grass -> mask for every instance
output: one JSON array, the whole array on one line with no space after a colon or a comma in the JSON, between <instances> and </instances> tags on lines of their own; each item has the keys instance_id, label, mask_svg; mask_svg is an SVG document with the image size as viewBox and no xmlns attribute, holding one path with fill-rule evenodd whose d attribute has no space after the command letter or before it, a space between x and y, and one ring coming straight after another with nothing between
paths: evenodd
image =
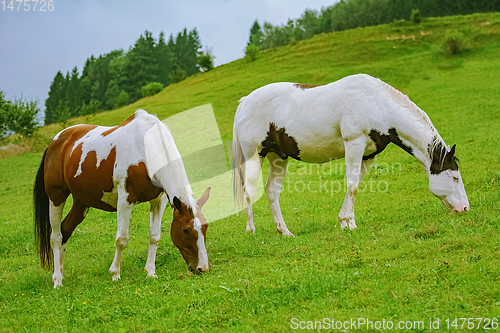
<instances>
[{"instance_id":1,"label":"grass","mask_svg":"<svg viewBox=\"0 0 500 333\"><path fill-rule=\"evenodd\" d=\"M130 230L130 242L125 252L120 282L112 282L108 272L114 253L116 214L92 210L70 239L66 256L64 287L53 291L50 273L41 269L34 249L31 197L32 185L46 140L61 129L60 124L43 127L32 142L31 153L0 159L0 330L36 332L128 332L133 331L254 332L291 330L292 317L307 322L329 318L342 321L361 318L383 321L424 321L427 332L430 318L441 320L440 329L446 328L444 320L458 318L498 318L500 314L500 188L499 181L500 111L497 104L500 91L500 14L478 14L469 16L425 20L420 26L398 23L317 36L292 46L261 52L253 62L242 59L168 87L161 93L120 109L72 121L110 125L120 123L139 107L158 114L161 119L196 106L212 103L223 141L232 140L232 121L239 98L267 83L281 81L325 84L350 74L363 72L380 78L404 92L429 115L441 135L448 144L456 143L460 166L471 208L471 212L451 216L437 199L429 192L425 173L419 162L395 146L390 146L378 158L365 180L386 187L358 193L356 209L357 230L340 230L337 216L343 201L343 160L319 168L292 160L281 198L281 206L287 226L297 237L289 239L277 235L265 195L254 207L256 236L245 234L245 214L235 215L210 224L207 237L207 248L212 267L211 272L194 278L184 277L187 266L170 239L168 222L163 223L157 259L157 279L146 279L143 269L147 257L148 205L139 205L134 208ZM443 37L451 31L460 31L468 40L464 51L451 58L442 53ZM303 184L318 184L320 176L328 181L328 193L301 191ZM166 211L164 221L171 221L171 213Z\"/></svg>"}]
</instances>

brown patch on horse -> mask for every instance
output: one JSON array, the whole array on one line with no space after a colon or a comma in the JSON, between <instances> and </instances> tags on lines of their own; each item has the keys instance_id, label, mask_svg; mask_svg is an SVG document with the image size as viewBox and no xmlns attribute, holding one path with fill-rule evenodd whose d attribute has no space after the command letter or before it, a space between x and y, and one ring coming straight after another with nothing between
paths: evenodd
<instances>
[{"instance_id":1,"label":"brown patch on horse","mask_svg":"<svg viewBox=\"0 0 500 333\"><path fill-rule=\"evenodd\" d=\"M449 152L446 152L445 146L439 141L431 152L431 146L428 147L428 151L431 158L430 173L433 174L438 174L445 170L449 170L458 171L458 163L457 165L458 158L455 157L455 149L456 145L454 145Z\"/></svg>"},{"instance_id":2,"label":"brown patch on horse","mask_svg":"<svg viewBox=\"0 0 500 333\"><path fill-rule=\"evenodd\" d=\"M119 125L115 126L108 130L102 133L101 136L104 137L112 133L118 129L125 126L126 125L131 122L135 118L135 114L134 114L128 118L122 123Z\"/></svg>"},{"instance_id":3,"label":"brown patch on horse","mask_svg":"<svg viewBox=\"0 0 500 333\"><path fill-rule=\"evenodd\" d=\"M261 157L265 157L269 152L273 152L280 156L281 159L287 159L289 156L295 159L300 160L300 152L296 140L291 136L286 133L285 127L281 128L277 128L274 123L269 123L269 130L265 139L262 143L263 148L259 154Z\"/></svg>"},{"instance_id":4,"label":"brown patch on horse","mask_svg":"<svg viewBox=\"0 0 500 333\"><path fill-rule=\"evenodd\" d=\"M74 143L90 131L98 126L93 125L82 125L65 129L59 136L57 140L52 140L47 150L45 159L44 170L44 177L46 192L51 201L57 206L65 202L70 193L64 174L65 159L70 159ZM51 159L47 157L51 155Z\"/></svg>"},{"instance_id":5,"label":"brown patch on horse","mask_svg":"<svg viewBox=\"0 0 500 333\"><path fill-rule=\"evenodd\" d=\"M296 83L295 85L294 83L294 86L303 90L307 89L311 89L317 87L322 86L324 85L307 84Z\"/></svg>"},{"instance_id":6,"label":"brown patch on horse","mask_svg":"<svg viewBox=\"0 0 500 333\"><path fill-rule=\"evenodd\" d=\"M141 162L137 165L130 165L127 171L126 190L129 195L128 196L127 200L130 204L150 201L158 197L163 191L163 189L154 185L153 184L148 174L146 166L144 162Z\"/></svg>"},{"instance_id":7,"label":"brown patch on horse","mask_svg":"<svg viewBox=\"0 0 500 333\"><path fill-rule=\"evenodd\" d=\"M83 220L89 207L82 202L78 199L74 197L73 200L73 205L70 211L67 216L63 219L61 226L61 232L63 237L62 244L65 244L72 234L74 230Z\"/></svg>"},{"instance_id":8,"label":"brown patch on horse","mask_svg":"<svg viewBox=\"0 0 500 333\"><path fill-rule=\"evenodd\" d=\"M101 200L105 192L110 193L114 189L113 174L114 165L116 158L116 147L112 148L108 156L100 162L99 167L97 167L97 156L95 151L89 151L81 166L81 174L75 177L79 165L82 152L82 145L80 144L75 149L69 160L66 163L65 178L69 188L73 196L79 199L87 206L96 208L107 211L116 211L116 208Z\"/></svg>"},{"instance_id":9,"label":"brown patch on horse","mask_svg":"<svg viewBox=\"0 0 500 333\"><path fill-rule=\"evenodd\" d=\"M372 140L376 145L376 151L369 155L363 156L363 160L366 160L374 158L378 154L384 150L388 144L392 142L404 150L408 153L413 156L413 151L411 147L405 145L401 140L395 128L389 128L388 135L382 134L378 131L373 129L370 131L369 135Z\"/></svg>"},{"instance_id":10,"label":"brown patch on horse","mask_svg":"<svg viewBox=\"0 0 500 333\"><path fill-rule=\"evenodd\" d=\"M194 272L198 264L198 247L197 245L198 233L194 227L194 216L192 211L181 201L176 197L173 198L173 219L171 227L171 238L174 245L180 250L181 254L188 265L191 272ZM202 231L205 237L207 225L202 225Z\"/></svg>"}]
</instances>

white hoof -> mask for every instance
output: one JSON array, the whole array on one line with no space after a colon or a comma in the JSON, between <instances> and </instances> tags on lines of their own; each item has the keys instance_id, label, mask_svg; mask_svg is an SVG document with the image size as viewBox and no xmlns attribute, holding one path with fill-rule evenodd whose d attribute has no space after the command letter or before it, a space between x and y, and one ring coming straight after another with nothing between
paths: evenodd
<instances>
[{"instance_id":1,"label":"white hoof","mask_svg":"<svg viewBox=\"0 0 500 333\"><path fill-rule=\"evenodd\" d=\"M56 288L61 287L63 286L61 281L57 280L52 281L54 282L54 289L58 289Z\"/></svg>"},{"instance_id":2,"label":"white hoof","mask_svg":"<svg viewBox=\"0 0 500 333\"><path fill-rule=\"evenodd\" d=\"M289 237L296 237L286 228L284 229L277 229L278 232L283 235Z\"/></svg>"},{"instance_id":3,"label":"white hoof","mask_svg":"<svg viewBox=\"0 0 500 333\"><path fill-rule=\"evenodd\" d=\"M340 219L341 227L343 229L349 226L349 229L353 230L353 229L357 228L354 218L343 218L345 219Z\"/></svg>"},{"instance_id":4,"label":"white hoof","mask_svg":"<svg viewBox=\"0 0 500 333\"><path fill-rule=\"evenodd\" d=\"M157 278L157 275L153 272L148 272L147 275L148 278Z\"/></svg>"},{"instance_id":5,"label":"white hoof","mask_svg":"<svg viewBox=\"0 0 500 333\"><path fill-rule=\"evenodd\" d=\"M251 227L247 226L246 231L248 233L253 233L251 234L255 235L255 227Z\"/></svg>"}]
</instances>

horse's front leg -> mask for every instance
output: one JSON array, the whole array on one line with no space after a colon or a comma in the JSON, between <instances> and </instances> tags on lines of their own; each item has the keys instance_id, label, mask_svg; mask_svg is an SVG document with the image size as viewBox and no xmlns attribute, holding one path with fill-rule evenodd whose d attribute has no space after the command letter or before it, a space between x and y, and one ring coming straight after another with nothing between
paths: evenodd
<instances>
[{"instance_id":1,"label":"horse's front leg","mask_svg":"<svg viewBox=\"0 0 500 333\"><path fill-rule=\"evenodd\" d=\"M155 260L157 249L158 244L161 236L161 221L163 214L165 208L168 202L167 196L163 193L158 197L150 202L150 221L149 244L148 255L146 264L145 269L147 273L147 277L152 277L156 278L157 276L155 273Z\"/></svg>"},{"instance_id":2,"label":"horse's front leg","mask_svg":"<svg viewBox=\"0 0 500 333\"><path fill-rule=\"evenodd\" d=\"M126 199L127 197L125 189L118 190L117 215L117 230L115 242L116 248L115 256L112 264L109 270L112 276L113 281L120 279L120 264L122 260L123 252L127 245L129 240L129 225L133 204L128 203Z\"/></svg>"},{"instance_id":3,"label":"horse's front leg","mask_svg":"<svg viewBox=\"0 0 500 333\"><path fill-rule=\"evenodd\" d=\"M351 230L357 227L355 222L354 205L356 196L361 179L373 162L374 158L364 161L363 156L366 146L366 141L365 137L360 137L351 141L344 142L345 150L346 176L347 180L346 192L346 196L339 214L339 217L342 230L348 225Z\"/></svg>"}]
</instances>

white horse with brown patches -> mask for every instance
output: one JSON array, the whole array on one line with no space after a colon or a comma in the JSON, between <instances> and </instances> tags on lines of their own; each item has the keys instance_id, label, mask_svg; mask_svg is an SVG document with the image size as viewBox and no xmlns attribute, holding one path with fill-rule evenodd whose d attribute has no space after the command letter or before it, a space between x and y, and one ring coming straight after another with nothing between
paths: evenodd
<instances>
[{"instance_id":1,"label":"white horse with brown patches","mask_svg":"<svg viewBox=\"0 0 500 333\"><path fill-rule=\"evenodd\" d=\"M429 188L452 213L469 211L469 203L455 157L455 145L451 149L444 142L427 115L403 94L381 80L362 74L347 77L335 82L321 86L286 83L276 83L259 88L241 100L235 116L233 131L233 157L235 197L238 203L247 205L247 232L255 232L253 220L252 204L263 159L267 156L270 166L269 175L265 186L277 231L288 236L293 236L287 228L282 216L279 204L280 191L286 172L288 157L310 163L322 163L345 157L347 184L347 193L339 215L341 227L356 228L354 206L359 183L377 155L392 141L420 161L426 170L429 180Z\"/></svg>"},{"instance_id":2,"label":"white horse with brown patches","mask_svg":"<svg viewBox=\"0 0 500 333\"><path fill-rule=\"evenodd\" d=\"M150 202L150 224L148 257L145 267L148 277L155 277L155 257L161 234L161 221L164 210L169 200L173 210L173 220L171 228L172 242L178 247L188 266L189 273L207 271L210 266L206 249L206 238L207 222L200 210L209 197L208 188L198 201L194 199L182 160L169 130L159 119L143 110L139 110L119 126L109 127L89 125L76 125L62 131L55 136L46 150L36 177L34 189L35 224L35 236L42 267L53 268L54 287L62 286L64 257L68 241L77 225L83 221L90 207L117 212L116 254L109 270L114 281L120 279L120 266L123 252L129 241L129 222L133 206L137 203ZM62 220L64 204L70 193L73 198L73 205L67 216Z\"/></svg>"}]
</instances>

